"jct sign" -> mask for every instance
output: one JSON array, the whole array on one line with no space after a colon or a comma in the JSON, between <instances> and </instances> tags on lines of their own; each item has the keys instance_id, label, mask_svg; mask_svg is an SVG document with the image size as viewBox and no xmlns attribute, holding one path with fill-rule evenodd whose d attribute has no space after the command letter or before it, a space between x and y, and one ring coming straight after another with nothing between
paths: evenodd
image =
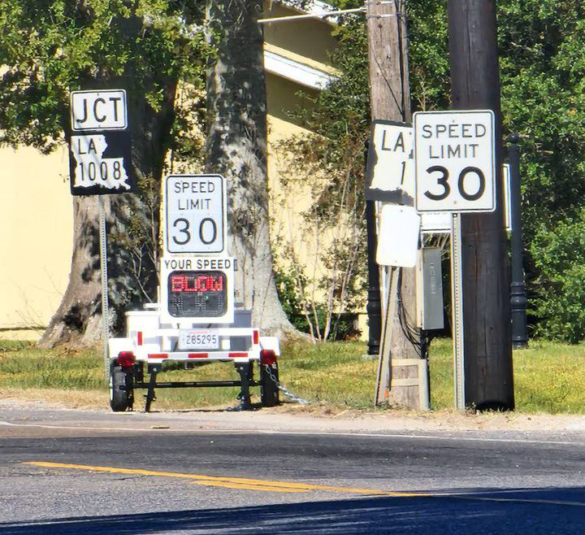
<instances>
[{"instance_id":1,"label":"jct sign","mask_svg":"<svg viewBox=\"0 0 585 535\"><path fill-rule=\"evenodd\" d=\"M124 90L105 90L103 91L78 91L72 92L71 99L71 111L72 127L73 131L100 130L124 130L128 127L127 116L126 94Z\"/></svg>"},{"instance_id":2,"label":"jct sign","mask_svg":"<svg viewBox=\"0 0 585 535\"><path fill-rule=\"evenodd\" d=\"M419 112L414 114L416 197L416 207L419 212L489 212L495 210L495 132L493 111L461 111Z\"/></svg>"}]
</instances>

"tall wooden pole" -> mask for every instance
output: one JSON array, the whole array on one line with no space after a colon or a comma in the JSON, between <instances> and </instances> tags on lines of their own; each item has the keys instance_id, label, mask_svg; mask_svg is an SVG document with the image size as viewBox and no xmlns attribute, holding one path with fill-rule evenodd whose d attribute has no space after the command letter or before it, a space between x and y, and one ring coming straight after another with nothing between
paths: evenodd
<instances>
[{"instance_id":1,"label":"tall wooden pole","mask_svg":"<svg viewBox=\"0 0 585 535\"><path fill-rule=\"evenodd\" d=\"M368 0L366 13L369 49L369 67L372 119L385 120L407 123L412 121L407 50L407 32L405 0ZM389 326L391 330L390 343L386 348L395 362L407 359L419 359L420 356L412 342L412 333L406 333L415 329L415 269L400 268L397 300L396 313ZM417 387L407 386L392 386L391 401L413 408L419 408L419 393ZM411 373L412 366L394 366L392 373L393 379L403 379L407 384Z\"/></svg>"},{"instance_id":2,"label":"tall wooden pole","mask_svg":"<svg viewBox=\"0 0 585 535\"><path fill-rule=\"evenodd\" d=\"M452 107L457 110L476 109L492 109L496 116L497 211L490 214L464 214L461 218L464 311L465 405L479 409L514 409L514 404L509 283L506 241L504 226L503 194L501 174L503 161L499 71L497 52L496 0L448 0L450 62L452 82Z\"/></svg>"}]
</instances>

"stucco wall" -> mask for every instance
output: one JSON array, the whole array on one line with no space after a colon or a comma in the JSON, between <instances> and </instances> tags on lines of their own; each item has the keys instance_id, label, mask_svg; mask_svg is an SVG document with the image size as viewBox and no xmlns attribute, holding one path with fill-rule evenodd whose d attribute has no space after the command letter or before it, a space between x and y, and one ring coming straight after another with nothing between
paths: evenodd
<instances>
[{"instance_id":1,"label":"stucco wall","mask_svg":"<svg viewBox=\"0 0 585 535\"><path fill-rule=\"evenodd\" d=\"M63 149L45 157L33 148L22 148L18 150L3 148L0 152L0 183L2 187L0 201L0 250L3 256L0 265L0 337L37 337L38 333L11 332L6 330L46 325L59 303L67 282L70 267L72 247L72 203L67 180L68 162L67 150Z\"/></svg>"}]
</instances>

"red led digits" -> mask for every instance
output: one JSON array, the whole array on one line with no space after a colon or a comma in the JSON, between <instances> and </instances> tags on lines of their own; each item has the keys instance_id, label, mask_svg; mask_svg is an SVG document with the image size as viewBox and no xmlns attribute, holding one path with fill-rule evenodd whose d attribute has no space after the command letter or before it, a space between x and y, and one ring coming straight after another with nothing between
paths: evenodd
<instances>
[{"instance_id":1,"label":"red led digits","mask_svg":"<svg viewBox=\"0 0 585 535\"><path fill-rule=\"evenodd\" d=\"M170 288L172 293L190 293L195 292L200 293L204 293L209 291L214 292L219 292L223 291L224 283L222 275L220 274L197 275L179 274L172 274L170 278Z\"/></svg>"},{"instance_id":2,"label":"red led digits","mask_svg":"<svg viewBox=\"0 0 585 535\"><path fill-rule=\"evenodd\" d=\"M183 275L172 275L171 278L171 291L174 292L183 292L186 285L186 281L187 277Z\"/></svg>"}]
</instances>

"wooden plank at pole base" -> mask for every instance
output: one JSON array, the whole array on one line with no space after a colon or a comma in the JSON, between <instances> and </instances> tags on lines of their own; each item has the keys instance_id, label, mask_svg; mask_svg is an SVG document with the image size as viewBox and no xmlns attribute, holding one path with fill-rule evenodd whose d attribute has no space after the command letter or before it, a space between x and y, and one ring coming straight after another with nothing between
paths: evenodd
<instances>
[{"instance_id":1,"label":"wooden plank at pole base","mask_svg":"<svg viewBox=\"0 0 585 535\"><path fill-rule=\"evenodd\" d=\"M391 364L391 382L388 402L393 405L398 405L407 408L418 410L429 410L430 408L428 385L428 368L426 359L392 359Z\"/></svg>"},{"instance_id":2,"label":"wooden plank at pole base","mask_svg":"<svg viewBox=\"0 0 585 535\"><path fill-rule=\"evenodd\" d=\"M389 275L389 289L386 306L384 313L383 329L380 350L374 405L394 405L417 410L430 410L428 382L428 367L426 359L416 358L394 358L392 348L393 335L392 322L395 317L396 311L401 268L391 267Z\"/></svg>"}]
</instances>

